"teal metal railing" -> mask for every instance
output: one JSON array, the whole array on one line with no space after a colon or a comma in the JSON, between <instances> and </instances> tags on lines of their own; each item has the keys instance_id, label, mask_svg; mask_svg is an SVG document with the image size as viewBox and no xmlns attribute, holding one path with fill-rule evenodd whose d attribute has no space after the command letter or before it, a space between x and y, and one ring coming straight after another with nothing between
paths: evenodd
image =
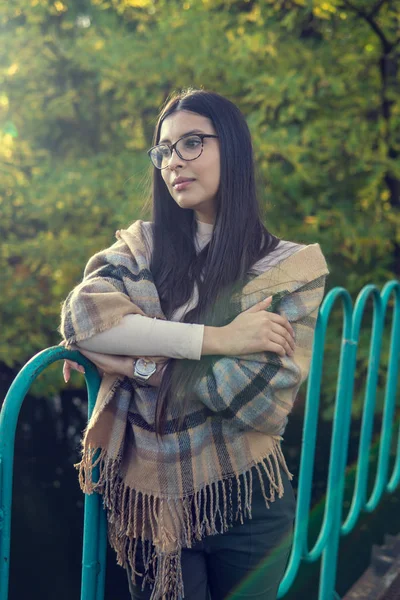
<instances>
[{"instance_id":1,"label":"teal metal railing","mask_svg":"<svg viewBox=\"0 0 400 600\"><path fill-rule=\"evenodd\" d=\"M397 434L397 448L393 472L389 475L389 462L394 420L400 350L400 281L392 280L385 285L381 293L375 285L367 285L360 291L353 310L351 297L346 289L337 286L327 294L321 306L316 326L312 358L307 389L293 547L287 568L279 589L278 598L282 598L291 588L302 561L313 562L322 557L318 600L336 600L340 597L335 591L336 572L340 537L348 534L354 527L362 511L371 512L376 508L384 492L392 492L397 488L400 478L400 436ZM9 567L12 494L12 478L15 432L19 413L23 400L35 378L48 366L56 361L69 358L84 366L88 395L88 417L92 412L100 384L100 378L94 365L78 352L70 352L60 345L43 351L32 358L19 373L10 388L0 414L0 600L7 600ZM320 531L313 548L308 550L308 530L324 349L328 320L337 300L343 304L343 328L329 464L325 509ZM357 351L362 319L367 301L373 297L373 318L368 369L359 446L356 482L351 505L347 516L343 523L342 509ZM99 494L85 495L81 600L104 600L106 544L106 519ZM371 496L367 499L367 481L382 339L387 308L392 294L394 303L379 455L375 482Z\"/></svg>"}]
</instances>

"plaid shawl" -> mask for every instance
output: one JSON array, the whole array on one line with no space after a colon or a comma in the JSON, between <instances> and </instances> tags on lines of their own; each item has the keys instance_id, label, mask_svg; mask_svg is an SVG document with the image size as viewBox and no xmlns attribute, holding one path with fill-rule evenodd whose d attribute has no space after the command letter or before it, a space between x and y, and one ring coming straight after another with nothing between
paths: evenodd
<instances>
[{"instance_id":1,"label":"plaid shawl","mask_svg":"<svg viewBox=\"0 0 400 600\"><path fill-rule=\"evenodd\" d=\"M101 492L107 512L110 542L117 554L118 564L131 567L136 582L135 560L138 540L142 540L142 554L145 568L143 588L147 580L153 589L151 600L177 600L184 597L180 558L182 547L190 547L205 536L225 532L237 521L251 515L252 491L252 467L257 471L266 504L283 495L279 463L292 480L281 450L282 434L300 386L308 375L315 325L324 292L327 264L318 244L312 243L246 283L234 300L235 316L273 293L274 304L268 309L286 315L296 333L296 349L293 357L263 352L234 357L214 356L211 367L190 391L191 396L190 411L182 426L178 430L179 405L172 404L167 411L167 431L158 443L154 429L155 403L158 388L141 386L134 379L107 374L103 376L95 407L83 436L81 462L77 465L81 488L86 493ZM139 219L127 229L116 232L118 241L93 256L86 266L82 282L69 294L62 307L60 331L68 346L115 326L126 314L138 314L165 319L149 266ZM235 516L228 509L232 504L232 484L236 479L238 510ZM99 482L93 482L92 471L95 464L100 466ZM165 357L150 357L160 363Z\"/></svg>"}]
</instances>

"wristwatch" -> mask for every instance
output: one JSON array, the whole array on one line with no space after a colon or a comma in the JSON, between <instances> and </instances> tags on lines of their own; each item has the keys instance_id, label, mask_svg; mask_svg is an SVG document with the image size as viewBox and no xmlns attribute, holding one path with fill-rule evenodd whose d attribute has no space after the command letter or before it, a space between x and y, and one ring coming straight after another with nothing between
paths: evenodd
<instances>
[{"instance_id":1,"label":"wristwatch","mask_svg":"<svg viewBox=\"0 0 400 600\"><path fill-rule=\"evenodd\" d=\"M157 367L155 362L150 360L146 360L142 358L138 358L134 363L134 378L138 381L145 384L147 380L151 377L151 375L155 373Z\"/></svg>"}]
</instances>

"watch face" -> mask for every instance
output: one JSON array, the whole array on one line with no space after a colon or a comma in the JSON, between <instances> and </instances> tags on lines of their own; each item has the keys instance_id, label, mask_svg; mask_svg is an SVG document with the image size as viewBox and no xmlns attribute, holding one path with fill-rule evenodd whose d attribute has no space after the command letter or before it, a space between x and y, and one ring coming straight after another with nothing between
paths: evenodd
<instances>
[{"instance_id":1,"label":"watch face","mask_svg":"<svg viewBox=\"0 0 400 600\"><path fill-rule=\"evenodd\" d=\"M145 361L145 360L141 358L136 361L135 370L139 375L148 376L149 376L155 372L156 368L156 364L152 361Z\"/></svg>"}]
</instances>

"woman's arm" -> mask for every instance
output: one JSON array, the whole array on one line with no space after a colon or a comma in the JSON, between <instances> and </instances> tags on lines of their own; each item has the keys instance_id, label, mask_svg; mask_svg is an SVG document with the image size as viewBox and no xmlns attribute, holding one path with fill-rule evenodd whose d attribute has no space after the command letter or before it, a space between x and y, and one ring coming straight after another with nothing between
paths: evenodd
<instances>
[{"instance_id":1,"label":"woman's arm","mask_svg":"<svg viewBox=\"0 0 400 600\"><path fill-rule=\"evenodd\" d=\"M201 355L208 354L217 354L219 349L219 328L206 326L202 324L193 324L162 320L139 315L128 315L123 317L119 324L103 332L96 334L88 339L76 343L79 349L107 354L130 356L163 356L171 358L183 359L200 360Z\"/></svg>"},{"instance_id":2,"label":"woman's arm","mask_svg":"<svg viewBox=\"0 0 400 600\"><path fill-rule=\"evenodd\" d=\"M79 351L84 356L94 363L97 368L100 375L111 374L125 376L132 378L134 374L134 365L135 359L132 357L106 354L84 350L73 344L70 349ZM147 380L146 384L155 387L159 387L165 369L170 359L165 358L165 360L156 364L156 372ZM85 374L85 369L75 361L65 360L63 367L63 374L65 382L69 381L71 370L76 370ZM61 341L60 345L65 346L65 341Z\"/></svg>"},{"instance_id":3,"label":"woman's arm","mask_svg":"<svg viewBox=\"0 0 400 600\"><path fill-rule=\"evenodd\" d=\"M309 282L281 299L276 309L277 313L285 316L295 331L296 344L293 356L281 356L272 352L262 352L238 356L224 356L215 360L205 376L196 383L193 391L212 412L230 420L242 429L250 429L269 434L281 435L301 385L307 378L311 361L314 332L319 310L324 294L326 276L324 275Z\"/></svg>"}]
</instances>

